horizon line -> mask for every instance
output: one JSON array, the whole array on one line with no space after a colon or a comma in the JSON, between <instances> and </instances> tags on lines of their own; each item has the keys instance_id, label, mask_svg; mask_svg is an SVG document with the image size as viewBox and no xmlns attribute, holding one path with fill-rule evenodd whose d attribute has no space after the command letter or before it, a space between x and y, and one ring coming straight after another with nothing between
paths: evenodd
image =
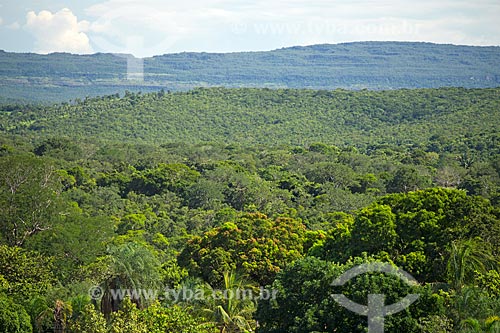
<instances>
[{"instance_id":1,"label":"horizon line","mask_svg":"<svg viewBox=\"0 0 500 333\"><path fill-rule=\"evenodd\" d=\"M34 51L12 51L0 49L0 52L15 54L31 54L43 56L48 56L56 54L64 54L78 56L93 56L102 54L107 55L130 56L139 59L144 59L164 56L166 55L187 54L226 54L249 53L271 52L296 48L305 48L317 46L322 46L326 45L331 46L353 44L380 43L419 44L427 44L445 46L467 47L484 48L500 48L500 45L480 45L464 44L444 43L440 43L424 41L388 41L366 40L364 41L356 41L333 43L323 43L303 45L298 45L284 46L280 48L267 49L263 50L232 51L224 52L191 51L186 51L166 53L143 57L137 57L131 53L109 52L79 53L74 53L62 51L58 51L47 53L38 53Z\"/></svg>"}]
</instances>

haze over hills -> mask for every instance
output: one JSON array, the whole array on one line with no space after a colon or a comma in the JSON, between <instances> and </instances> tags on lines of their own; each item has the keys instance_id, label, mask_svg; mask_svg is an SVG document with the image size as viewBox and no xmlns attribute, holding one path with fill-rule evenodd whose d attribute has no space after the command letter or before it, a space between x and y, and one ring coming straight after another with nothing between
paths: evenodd
<instances>
[{"instance_id":1,"label":"haze over hills","mask_svg":"<svg viewBox=\"0 0 500 333\"><path fill-rule=\"evenodd\" d=\"M144 80L127 80L127 56L110 54L78 55L59 53L44 55L28 53L23 54L0 51L0 101L26 100L30 101L61 101L88 96L122 93L126 90L132 91L185 90L195 87L223 86L228 87L308 88L315 89L368 89L429 88L453 86L469 88L500 87L500 47L484 47L405 42L358 42L332 45L328 44L286 48L263 52L215 53L185 53L167 54L144 59Z\"/></svg>"}]
</instances>

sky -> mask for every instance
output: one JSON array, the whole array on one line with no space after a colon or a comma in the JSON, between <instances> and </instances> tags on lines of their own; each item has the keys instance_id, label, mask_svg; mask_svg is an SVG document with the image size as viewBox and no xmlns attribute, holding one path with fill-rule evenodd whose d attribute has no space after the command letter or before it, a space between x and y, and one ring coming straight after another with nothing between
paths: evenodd
<instances>
[{"instance_id":1,"label":"sky","mask_svg":"<svg viewBox=\"0 0 500 333\"><path fill-rule=\"evenodd\" d=\"M13 52L34 52L38 53L65 52L84 54L100 52L127 53L141 57L180 52L227 52L271 50L289 46L362 41L416 41L479 46L500 45L500 0L418 0L241 0L81 0L77 1L59 0L48 1L0 0L0 49Z\"/></svg>"}]
</instances>

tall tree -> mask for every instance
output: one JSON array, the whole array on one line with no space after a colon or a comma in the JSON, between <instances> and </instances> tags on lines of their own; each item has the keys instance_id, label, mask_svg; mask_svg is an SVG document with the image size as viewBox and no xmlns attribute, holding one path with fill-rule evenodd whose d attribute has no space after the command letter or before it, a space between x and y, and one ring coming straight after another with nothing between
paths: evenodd
<instances>
[{"instance_id":1,"label":"tall tree","mask_svg":"<svg viewBox=\"0 0 500 333\"><path fill-rule=\"evenodd\" d=\"M127 242L122 244L112 245L109 250L110 265L107 278L103 283L103 296L101 300L101 309L104 314L108 315L112 312L118 310L120 304L125 297L130 297L132 301L141 307L154 300L149 297L153 298L154 294L158 290L161 279L160 270L160 263L157 257L148 246L140 243L132 242Z\"/></svg>"},{"instance_id":2,"label":"tall tree","mask_svg":"<svg viewBox=\"0 0 500 333\"><path fill-rule=\"evenodd\" d=\"M221 290L215 288L206 283L205 288L205 294L201 306L201 313L209 322L214 324L219 329L220 333L229 333L250 332L255 329L256 322L252 317L255 310L254 298L256 297L255 288L253 285L246 281L244 277L233 271L230 272L226 271L223 276L223 284Z\"/></svg>"},{"instance_id":3,"label":"tall tree","mask_svg":"<svg viewBox=\"0 0 500 333\"><path fill-rule=\"evenodd\" d=\"M42 231L49 230L58 216L59 209L58 194L61 188L58 176L54 167L41 159L29 156L21 156L11 155L0 159L0 194L0 233L5 242L13 246L22 246L28 237L32 236Z\"/></svg>"}]
</instances>

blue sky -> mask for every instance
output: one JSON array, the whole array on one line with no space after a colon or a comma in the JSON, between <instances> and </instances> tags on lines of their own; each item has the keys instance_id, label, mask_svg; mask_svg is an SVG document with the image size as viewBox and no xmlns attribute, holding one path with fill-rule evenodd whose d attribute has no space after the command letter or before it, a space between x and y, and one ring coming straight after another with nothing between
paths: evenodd
<instances>
[{"instance_id":1,"label":"blue sky","mask_svg":"<svg viewBox=\"0 0 500 333\"><path fill-rule=\"evenodd\" d=\"M374 40L407 41L420 41L472 45L500 45L500 0L478 0L474 1L451 0L433 1L385 0L217 0L85 0L75 1L57 0L47 1L3 0L0 4L0 48L7 51L44 53L57 52L85 53L104 52L129 53L142 57L168 53L188 51L223 52L267 50L290 46Z\"/></svg>"}]
</instances>

